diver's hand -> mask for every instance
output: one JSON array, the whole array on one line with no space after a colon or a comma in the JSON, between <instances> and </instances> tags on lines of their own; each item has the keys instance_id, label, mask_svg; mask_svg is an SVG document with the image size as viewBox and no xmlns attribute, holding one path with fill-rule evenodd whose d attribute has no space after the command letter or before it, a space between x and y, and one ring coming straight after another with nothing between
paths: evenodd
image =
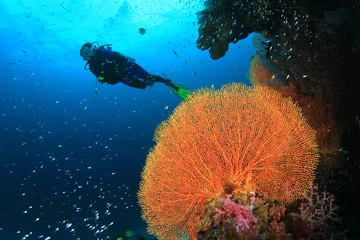
<instances>
[{"instance_id":1,"label":"diver's hand","mask_svg":"<svg viewBox=\"0 0 360 240\"><path fill-rule=\"evenodd\" d=\"M103 83L104 81L104 77L102 76L98 76L97 78L99 82Z\"/></svg>"}]
</instances>

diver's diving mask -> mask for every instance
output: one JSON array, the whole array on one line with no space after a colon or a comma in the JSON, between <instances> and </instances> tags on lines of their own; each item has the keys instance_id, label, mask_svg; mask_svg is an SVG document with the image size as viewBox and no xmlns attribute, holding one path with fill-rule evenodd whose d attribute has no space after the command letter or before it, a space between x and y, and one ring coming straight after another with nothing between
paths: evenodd
<instances>
[{"instance_id":1,"label":"diver's diving mask","mask_svg":"<svg viewBox=\"0 0 360 240\"><path fill-rule=\"evenodd\" d=\"M81 52L81 56L82 56L84 60L88 61L89 60L91 56L93 56L95 52L92 46L90 47L84 47Z\"/></svg>"}]
</instances>

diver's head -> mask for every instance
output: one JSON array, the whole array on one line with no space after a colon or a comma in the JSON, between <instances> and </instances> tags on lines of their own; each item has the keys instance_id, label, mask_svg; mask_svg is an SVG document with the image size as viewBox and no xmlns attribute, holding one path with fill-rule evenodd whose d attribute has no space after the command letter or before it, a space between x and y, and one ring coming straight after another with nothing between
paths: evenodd
<instances>
[{"instance_id":1,"label":"diver's head","mask_svg":"<svg viewBox=\"0 0 360 240\"><path fill-rule=\"evenodd\" d=\"M89 61L92 56L94 56L96 49L94 48L92 43L88 42L84 44L83 44L80 50L80 56L83 57L84 60Z\"/></svg>"}]
</instances>

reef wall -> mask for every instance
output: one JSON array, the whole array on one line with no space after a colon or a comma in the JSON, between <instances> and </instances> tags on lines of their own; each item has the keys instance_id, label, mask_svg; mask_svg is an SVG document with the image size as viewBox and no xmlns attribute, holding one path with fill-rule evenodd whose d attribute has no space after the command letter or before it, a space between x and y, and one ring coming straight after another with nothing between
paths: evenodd
<instances>
[{"instance_id":1,"label":"reef wall","mask_svg":"<svg viewBox=\"0 0 360 240\"><path fill-rule=\"evenodd\" d=\"M224 56L228 50L229 43L236 43L254 33L260 34L252 40L257 53L252 59L251 67L248 76L253 84L266 85L279 90L285 95L290 96L301 105L302 109L310 124L318 133L318 142L322 155L318 170L317 182L321 188L325 189L335 195L341 210L342 224L339 229L348 231L348 238L360 237L360 230L356 228L359 224L360 207L358 203L360 199L359 185L360 181L359 171L360 141L360 79L358 75L360 47L360 2L355 0L336 1L314 0L291 1L279 0L207 0L203 10L198 13L199 35L197 42L197 47L202 50L208 50L211 57L216 60Z\"/></svg>"}]
</instances>

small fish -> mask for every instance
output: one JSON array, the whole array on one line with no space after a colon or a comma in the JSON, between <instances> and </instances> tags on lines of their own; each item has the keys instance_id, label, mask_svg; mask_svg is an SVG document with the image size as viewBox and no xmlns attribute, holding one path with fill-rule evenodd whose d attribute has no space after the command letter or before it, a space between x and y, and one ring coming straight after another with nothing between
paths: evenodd
<instances>
[{"instance_id":1,"label":"small fish","mask_svg":"<svg viewBox=\"0 0 360 240\"><path fill-rule=\"evenodd\" d=\"M177 58L178 57L179 57L176 51L174 49L173 52Z\"/></svg>"},{"instance_id":2,"label":"small fish","mask_svg":"<svg viewBox=\"0 0 360 240\"><path fill-rule=\"evenodd\" d=\"M146 33L146 29L142 28L139 28L138 30L141 35L144 35Z\"/></svg>"}]
</instances>

